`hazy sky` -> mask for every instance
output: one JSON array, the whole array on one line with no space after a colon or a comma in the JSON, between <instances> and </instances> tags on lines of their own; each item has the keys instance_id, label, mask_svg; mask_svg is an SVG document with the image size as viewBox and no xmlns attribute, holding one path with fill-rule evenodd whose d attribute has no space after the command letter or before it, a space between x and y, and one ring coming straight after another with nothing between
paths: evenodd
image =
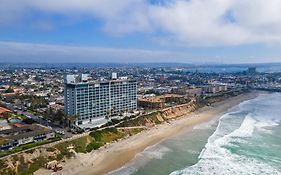
<instances>
[{"instance_id":1,"label":"hazy sky","mask_svg":"<svg viewBox=\"0 0 281 175\"><path fill-rule=\"evenodd\" d=\"M263 62L281 62L281 0L0 0L0 62L175 62L198 63L240 63Z\"/></svg>"}]
</instances>

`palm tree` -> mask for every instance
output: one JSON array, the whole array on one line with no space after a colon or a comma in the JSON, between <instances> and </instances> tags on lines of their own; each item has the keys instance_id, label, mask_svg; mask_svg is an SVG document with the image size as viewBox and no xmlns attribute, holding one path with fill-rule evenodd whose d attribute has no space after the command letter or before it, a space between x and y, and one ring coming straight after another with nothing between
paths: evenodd
<instances>
[{"instance_id":1,"label":"palm tree","mask_svg":"<svg viewBox=\"0 0 281 175\"><path fill-rule=\"evenodd\" d=\"M66 123L68 127L72 127L70 126L80 117L79 114L74 114L76 115L66 115L64 116Z\"/></svg>"},{"instance_id":2,"label":"palm tree","mask_svg":"<svg viewBox=\"0 0 281 175\"><path fill-rule=\"evenodd\" d=\"M65 120L65 112L64 114L63 110L59 110L56 112L55 119L55 120L59 121L60 124L64 124Z\"/></svg>"},{"instance_id":3,"label":"palm tree","mask_svg":"<svg viewBox=\"0 0 281 175\"><path fill-rule=\"evenodd\" d=\"M107 110L105 119L106 118L108 120L109 120L111 116L111 112L112 113L110 109L108 110Z\"/></svg>"}]
</instances>

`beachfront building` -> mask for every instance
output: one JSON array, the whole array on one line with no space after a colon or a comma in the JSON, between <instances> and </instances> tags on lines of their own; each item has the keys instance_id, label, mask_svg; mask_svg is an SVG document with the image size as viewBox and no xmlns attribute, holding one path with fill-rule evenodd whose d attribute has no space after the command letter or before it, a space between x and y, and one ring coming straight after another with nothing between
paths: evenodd
<instances>
[{"instance_id":1,"label":"beachfront building","mask_svg":"<svg viewBox=\"0 0 281 175\"><path fill-rule=\"evenodd\" d=\"M138 98L138 103L139 107L154 109L159 109L167 107L170 107L174 105L177 105L186 103L190 101L190 98L187 97L183 95L173 94L168 94L164 95L156 96L144 97L146 98L142 97Z\"/></svg>"},{"instance_id":2,"label":"beachfront building","mask_svg":"<svg viewBox=\"0 0 281 175\"><path fill-rule=\"evenodd\" d=\"M211 93L213 94L227 91L228 89L227 85L223 85L213 84L211 85L207 85L202 87L203 92L206 93Z\"/></svg>"},{"instance_id":3,"label":"beachfront building","mask_svg":"<svg viewBox=\"0 0 281 175\"><path fill-rule=\"evenodd\" d=\"M100 126L105 123L109 120L111 116L120 115L125 112L135 111L137 108L137 82L126 77L122 77L118 78L116 73L113 72L111 80L92 81L88 79L88 75L83 74L79 76L75 75L65 75L65 89L64 93L65 105L65 113L68 115L78 115L79 117L75 123L78 126L82 128L90 128Z\"/></svg>"},{"instance_id":4,"label":"beachfront building","mask_svg":"<svg viewBox=\"0 0 281 175\"><path fill-rule=\"evenodd\" d=\"M43 127L40 125L34 124L32 125L25 125L21 127L13 128L0 131L0 150L9 150L14 148L15 147L26 144L55 138L55 131L48 128Z\"/></svg>"}]
</instances>

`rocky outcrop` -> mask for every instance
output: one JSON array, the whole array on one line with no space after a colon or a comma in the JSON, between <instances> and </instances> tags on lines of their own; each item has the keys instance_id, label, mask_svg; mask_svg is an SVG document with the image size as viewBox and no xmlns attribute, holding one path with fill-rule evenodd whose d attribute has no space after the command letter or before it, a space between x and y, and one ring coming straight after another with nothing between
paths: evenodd
<instances>
[{"instance_id":1,"label":"rocky outcrop","mask_svg":"<svg viewBox=\"0 0 281 175\"><path fill-rule=\"evenodd\" d=\"M160 119L164 120L168 120L171 119L176 118L189 113L197 109L198 108L195 102L193 101L190 102L186 104L179 105L167 108L164 109L159 112L156 117L157 117L158 120L161 121Z\"/></svg>"}]
</instances>

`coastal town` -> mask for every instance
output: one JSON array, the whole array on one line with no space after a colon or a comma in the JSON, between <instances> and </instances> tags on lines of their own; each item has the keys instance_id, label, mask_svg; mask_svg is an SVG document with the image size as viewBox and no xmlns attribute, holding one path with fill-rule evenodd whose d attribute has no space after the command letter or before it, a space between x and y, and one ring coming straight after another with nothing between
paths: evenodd
<instances>
[{"instance_id":1,"label":"coastal town","mask_svg":"<svg viewBox=\"0 0 281 175\"><path fill-rule=\"evenodd\" d=\"M281 15L281 0L0 0L0 175L281 175Z\"/></svg>"},{"instance_id":2,"label":"coastal town","mask_svg":"<svg viewBox=\"0 0 281 175\"><path fill-rule=\"evenodd\" d=\"M1 165L0 174L31 174L40 169L44 169L48 172L58 172L63 171L63 163L69 159L77 157L77 153L88 153L98 149L103 149L109 144L138 134L162 124L169 124L174 120L182 117L205 107L211 106L230 98L254 91L269 91L276 92L281 91L281 73L260 72L254 67L247 67L243 71L218 73L201 71L197 68L168 66L144 67L140 66L114 67L72 67L64 66L58 67L16 66L3 64L0 68L0 157Z\"/></svg>"}]
</instances>

